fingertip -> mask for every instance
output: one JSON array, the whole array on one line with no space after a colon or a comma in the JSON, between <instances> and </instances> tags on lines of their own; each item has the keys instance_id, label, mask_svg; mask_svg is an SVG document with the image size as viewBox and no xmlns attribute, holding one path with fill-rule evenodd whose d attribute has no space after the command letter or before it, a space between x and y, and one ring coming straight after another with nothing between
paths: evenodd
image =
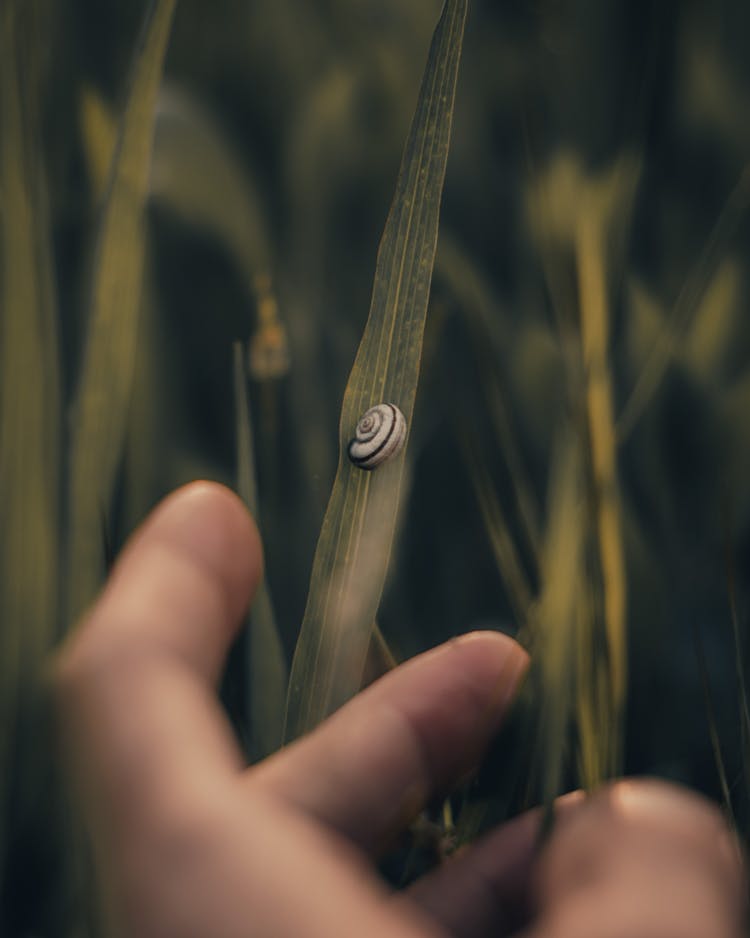
<instances>
[{"instance_id":1,"label":"fingertip","mask_svg":"<svg viewBox=\"0 0 750 938\"><path fill-rule=\"evenodd\" d=\"M661 779L643 777L612 780L572 805L571 810L563 812L538 862L537 893L550 906L589 880L591 870L609 868L634 860L639 868L653 859L655 874L676 859L687 866L695 864L704 872L718 873L718 878L729 891L732 903L745 903L743 858L722 814L717 806L695 791Z\"/></svg>"},{"instance_id":2,"label":"fingertip","mask_svg":"<svg viewBox=\"0 0 750 938\"><path fill-rule=\"evenodd\" d=\"M186 555L199 567L205 570L224 586L229 603L230 614L235 618L243 614L262 577L264 564L262 543L256 523L242 500L230 488L213 481L200 480L186 484L169 495L161 502L144 526L142 536L162 540L167 546Z\"/></svg>"},{"instance_id":3,"label":"fingertip","mask_svg":"<svg viewBox=\"0 0 750 938\"><path fill-rule=\"evenodd\" d=\"M213 681L218 677L229 648L263 574L262 546L257 527L241 500L225 486L203 481L187 484L165 498L131 537L118 559L103 592L63 650L67 669L73 676L124 668L123 662L165 652Z\"/></svg>"},{"instance_id":4,"label":"fingertip","mask_svg":"<svg viewBox=\"0 0 750 938\"><path fill-rule=\"evenodd\" d=\"M530 657L527 651L510 636L504 633L485 630L478 630L461 635L435 650L438 655L454 656L456 665L461 671L465 679L485 699L488 712L501 717L517 692L530 664Z\"/></svg>"},{"instance_id":5,"label":"fingertip","mask_svg":"<svg viewBox=\"0 0 750 938\"><path fill-rule=\"evenodd\" d=\"M530 655L514 638L503 632L487 630L476 630L462 634L443 646L446 650L458 650L466 662L477 668L484 667L491 671L507 672L508 667L524 672L530 663Z\"/></svg>"},{"instance_id":6,"label":"fingertip","mask_svg":"<svg viewBox=\"0 0 750 938\"><path fill-rule=\"evenodd\" d=\"M371 851L379 851L428 802L443 795L475 770L503 719L529 662L529 656L511 637L492 632L474 632L455 639L402 664L372 684L312 733L253 770L250 783L273 791Z\"/></svg>"}]
</instances>

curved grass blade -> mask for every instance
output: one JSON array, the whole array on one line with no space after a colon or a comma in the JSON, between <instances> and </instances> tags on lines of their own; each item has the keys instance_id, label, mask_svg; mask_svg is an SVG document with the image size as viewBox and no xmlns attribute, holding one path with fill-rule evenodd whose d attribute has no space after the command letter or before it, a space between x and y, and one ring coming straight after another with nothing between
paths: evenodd
<instances>
[{"instance_id":1,"label":"curved grass blade","mask_svg":"<svg viewBox=\"0 0 750 938\"><path fill-rule=\"evenodd\" d=\"M294 657L287 704L285 739L291 739L312 728L359 689L370 636L385 580L398 510L405 451L370 474L353 467L345 453L359 416L372 405L386 400L400 406L409 427L413 413L428 299L437 240L440 202L447 160L457 77L468 0L446 0L431 46L414 117L404 151L396 191L379 248L369 316L343 399L340 424L338 469L315 555L307 604Z\"/></svg>"},{"instance_id":2,"label":"curved grass blade","mask_svg":"<svg viewBox=\"0 0 750 938\"><path fill-rule=\"evenodd\" d=\"M39 732L36 717L42 664L57 636L59 609L58 549L59 545L60 394L59 349L53 269L37 101L35 91L41 38L33 26L39 13L36 4L10 0L0 6L0 190L3 200L0 218L0 668L0 889L13 904L5 874L8 846L20 835L8 836L9 829L39 818L46 794L42 792L45 754L38 746ZM6 912L0 912L0 932Z\"/></svg>"},{"instance_id":3,"label":"curved grass blade","mask_svg":"<svg viewBox=\"0 0 750 938\"><path fill-rule=\"evenodd\" d=\"M466 844L489 826L503 821L513 813L541 802L545 807L544 834L553 820L554 799L562 792L571 757L571 729L575 727L577 648L581 641L582 600L585 572L585 540L582 466L579 440L566 424L554 449L550 470L550 485L547 502L547 527L541 542L541 588L539 597L529 611L530 624L526 632L532 665L500 735L493 745L460 813L457 829L458 844Z\"/></svg>"},{"instance_id":4,"label":"curved grass blade","mask_svg":"<svg viewBox=\"0 0 750 938\"><path fill-rule=\"evenodd\" d=\"M510 341L509 330L504 320L503 312L496 303L489 285L455 240L441 232L437 260L438 270L450 283L467 323L476 358L487 406L509 475L518 517L537 571L540 546L539 510L510 414L508 396L501 382L501 349L508 347Z\"/></svg>"},{"instance_id":5,"label":"curved grass blade","mask_svg":"<svg viewBox=\"0 0 750 938\"><path fill-rule=\"evenodd\" d=\"M723 754L719 729L705 651L698 624L693 623L693 639L694 651L700 674L705 709L712 749L726 816L731 827L736 831L738 830L737 822L734 810L725 760Z\"/></svg>"},{"instance_id":6,"label":"curved grass blade","mask_svg":"<svg viewBox=\"0 0 750 938\"><path fill-rule=\"evenodd\" d=\"M81 373L75 402L70 469L69 511L70 531L67 608L68 624L74 621L94 594L103 576L99 529L100 505L108 505L123 446L128 405L132 389L145 250L144 210L148 192L157 96L176 0L154 0L133 65L130 87L112 165L94 263L90 315Z\"/></svg>"},{"instance_id":7,"label":"curved grass blade","mask_svg":"<svg viewBox=\"0 0 750 938\"><path fill-rule=\"evenodd\" d=\"M250 295L254 295L257 276L268 274L272 267L269 240L260 194L253 178L219 125L187 94L167 85L161 90L158 99L153 162L150 179L151 197L166 206L183 220L217 237L236 261Z\"/></svg>"},{"instance_id":8,"label":"curved grass blade","mask_svg":"<svg viewBox=\"0 0 750 938\"><path fill-rule=\"evenodd\" d=\"M249 616L248 630L247 699L253 761L262 759L281 746L287 684L287 666L265 577L259 585ZM237 455L237 477L238 493L254 516L258 518L258 502L254 466L254 454L251 417L247 397L247 380L242 343L236 342L233 347L234 385L236 408Z\"/></svg>"},{"instance_id":9,"label":"curved grass blade","mask_svg":"<svg viewBox=\"0 0 750 938\"><path fill-rule=\"evenodd\" d=\"M728 245L746 214L750 203L750 164L747 164L721 212L709 236L702 253L679 294L670 315L657 342L655 342L632 391L620 415L616 426L618 442L622 443L627 439L645 410L667 369L672 357L695 313L720 263L724 259Z\"/></svg>"},{"instance_id":10,"label":"curved grass blade","mask_svg":"<svg viewBox=\"0 0 750 938\"><path fill-rule=\"evenodd\" d=\"M533 592L519 555L512 532L499 498L479 442L469 429L464 429L459 438L467 469L479 506L486 533L501 577L504 583L517 626L522 634L526 634L533 597Z\"/></svg>"}]
</instances>

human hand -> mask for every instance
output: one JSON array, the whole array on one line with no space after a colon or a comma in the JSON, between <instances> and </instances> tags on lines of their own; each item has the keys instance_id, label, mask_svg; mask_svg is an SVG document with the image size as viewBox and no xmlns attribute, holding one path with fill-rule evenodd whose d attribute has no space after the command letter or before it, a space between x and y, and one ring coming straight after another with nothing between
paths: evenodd
<instances>
[{"instance_id":1,"label":"human hand","mask_svg":"<svg viewBox=\"0 0 750 938\"><path fill-rule=\"evenodd\" d=\"M717 814L698 798L654 783L624 783L586 801L576 795L561 802L562 821L540 858L535 851L540 816L531 813L504 826L403 893L391 894L374 873L370 862L432 797L444 792L472 771L497 728L528 661L524 652L507 637L486 633L468 636L412 660L367 689L314 732L254 768L247 769L213 691L228 648L261 574L261 547L255 527L237 499L219 486L200 482L176 493L161 505L128 544L96 606L60 653L55 671L66 748L87 820L113 934L150 938L262 936L306 938L420 938L508 936L524 916L534 938L737 938L742 897L740 865Z\"/></svg>"}]
</instances>

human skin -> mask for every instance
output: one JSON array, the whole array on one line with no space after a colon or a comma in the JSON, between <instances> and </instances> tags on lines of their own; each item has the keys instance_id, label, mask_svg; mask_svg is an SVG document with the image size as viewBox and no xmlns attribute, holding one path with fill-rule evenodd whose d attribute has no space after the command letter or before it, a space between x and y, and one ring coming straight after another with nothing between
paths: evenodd
<instances>
[{"instance_id":1,"label":"human skin","mask_svg":"<svg viewBox=\"0 0 750 938\"><path fill-rule=\"evenodd\" d=\"M528 663L527 654L509 638L495 633L472 633L411 660L372 685L310 734L256 766L247 767L217 699L216 688L228 650L261 577L262 551L257 529L237 497L213 483L194 483L169 496L130 539L99 599L60 652L53 669L66 762L92 841L95 865L113 935L146 938L474 938L522 935L526 938L740 938L745 899L740 853L716 809L694 793L655 781L621 781L587 798L577 793L560 800L557 826L543 851L537 851L538 811L510 821L405 891L394 894L378 877L372 862L424 805L466 777L476 766L500 724Z\"/></svg>"}]
</instances>

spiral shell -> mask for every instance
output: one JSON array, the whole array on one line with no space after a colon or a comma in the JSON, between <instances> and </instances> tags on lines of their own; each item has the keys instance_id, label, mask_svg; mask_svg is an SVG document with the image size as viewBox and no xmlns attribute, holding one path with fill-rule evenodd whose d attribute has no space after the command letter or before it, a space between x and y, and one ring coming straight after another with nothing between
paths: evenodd
<instances>
[{"instance_id":1,"label":"spiral shell","mask_svg":"<svg viewBox=\"0 0 750 938\"><path fill-rule=\"evenodd\" d=\"M355 437L349 442L348 455L353 464L364 470L373 470L398 453L403 447L406 437L406 422L403 414L395 404L383 403L369 408L360 418L355 429Z\"/></svg>"}]
</instances>

